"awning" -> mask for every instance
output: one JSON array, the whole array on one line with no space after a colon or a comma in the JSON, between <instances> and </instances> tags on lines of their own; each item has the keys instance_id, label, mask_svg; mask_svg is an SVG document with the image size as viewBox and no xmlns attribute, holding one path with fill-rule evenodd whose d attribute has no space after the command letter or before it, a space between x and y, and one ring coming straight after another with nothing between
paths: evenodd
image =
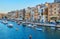
<instances>
[{"instance_id":1,"label":"awning","mask_svg":"<svg viewBox=\"0 0 60 39\"><path fill-rule=\"evenodd\" d=\"M55 14L56 15L49 16L52 17L59 17L59 16Z\"/></svg>"}]
</instances>

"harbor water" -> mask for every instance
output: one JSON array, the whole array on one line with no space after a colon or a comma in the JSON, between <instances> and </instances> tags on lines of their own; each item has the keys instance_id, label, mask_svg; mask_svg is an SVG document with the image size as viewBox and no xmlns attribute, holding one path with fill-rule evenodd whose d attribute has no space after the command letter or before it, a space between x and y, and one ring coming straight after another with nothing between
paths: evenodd
<instances>
[{"instance_id":1,"label":"harbor water","mask_svg":"<svg viewBox=\"0 0 60 39\"><path fill-rule=\"evenodd\" d=\"M21 26L23 25L18 25L16 22L8 21L8 24L13 24L13 28L9 28L8 29L7 24L5 24L1 23L1 20L0 22L0 39L29 39L29 35L33 36L32 37L32 39L60 39L60 31L56 30L57 31L52 30L54 31L49 30L51 31L40 31L33 28L25 27Z\"/></svg>"}]
</instances>

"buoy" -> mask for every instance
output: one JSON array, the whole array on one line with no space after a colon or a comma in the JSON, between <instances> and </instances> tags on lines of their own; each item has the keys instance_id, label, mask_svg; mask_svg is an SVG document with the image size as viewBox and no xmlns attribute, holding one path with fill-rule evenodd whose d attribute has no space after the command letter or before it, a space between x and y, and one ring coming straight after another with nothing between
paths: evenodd
<instances>
[{"instance_id":1,"label":"buoy","mask_svg":"<svg viewBox=\"0 0 60 39\"><path fill-rule=\"evenodd\" d=\"M29 39L32 39L32 35L29 35Z\"/></svg>"},{"instance_id":2,"label":"buoy","mask_svg":"<svg viewBox=\"0 0 60 39\"><path fill-rule=\"evenodd\" d=\"M16 28L16 31L18 31L18 28Z\"/></svg>"}]
</instances>

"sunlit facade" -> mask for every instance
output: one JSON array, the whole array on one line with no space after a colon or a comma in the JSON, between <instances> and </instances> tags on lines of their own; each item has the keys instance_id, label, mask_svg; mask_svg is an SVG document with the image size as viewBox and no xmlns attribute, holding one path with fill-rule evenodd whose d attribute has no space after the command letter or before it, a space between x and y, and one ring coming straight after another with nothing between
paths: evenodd
<instances>
[{"instance_id":1,"label":"sunlit facade","mask_svg":"<svg viewBox=\"0 0 60 39\"><path fill-rule=\"evenodd\" d=\"M60 0L54 0L54 3L48 3L36 5L35 7L28 7L25 9L19 10L21 11L17 10L19 11L14 11L8 12L8 17L15 18L20 18L25 20L26 21L30 21L34 22L32 21L37 22L45 22L49 21L50 22L52 20L56 21L54 20L60 20L60 3L58 1ZM13 14L13 15L12 16L12 14Z\"/></svg>"},{"instance_id":2,"label":"sunlit facade","mask_svg":"<svg viewBox=\"0 0 60 39\"><path fill-rule=\"evenodd\" d=\"M30 13L31 15L31 8L29 6L26 10L25 17L25 21L30 21L31 17Z\"/></svg>"},{"instance_id":3,"label":"sunlit facade","mask_svg":"<svg viewBox=\"0 0 60 39\"><path fill-rule=\"evenodd\" d=\"M50 3L48 9L48 18L49 16L48 21L55 20L53 21L58 20L60 19L60 3Z\"/></svg>"}]
</instances>

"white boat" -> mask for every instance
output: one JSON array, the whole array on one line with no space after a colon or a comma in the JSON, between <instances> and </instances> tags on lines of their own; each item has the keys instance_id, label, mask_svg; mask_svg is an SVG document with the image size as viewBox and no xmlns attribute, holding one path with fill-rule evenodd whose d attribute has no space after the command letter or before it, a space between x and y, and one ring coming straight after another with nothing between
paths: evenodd
<instances>
[{"instance_id":1,"label":"white boat","mask_svg":"<svg viewBox=\"0 0 60 39\"><path fill-rule=\"evenodd\" d=\"M2 23L7 24L9 22L7 21L2 21Z\"/></svg>"},{"instance_id":2,"label":"white boat","mask_svg":"<svg viewBox=\"0 0 60 39\"><path fill-rule=\"evenodd\" d=\"M36 27L37 25L34 24L32 27Z\"/></svg>"},{"instance_id":3,"label":"white boat","mask_svg":"<svg viewBox=\"0 0 60 39\"><path fill-rule=\"evenodd\" d=\"M36 30L40 31L44 30L41 28L36 28Z\"/></svg>"},{"instance_id":4,"label":"white boat","mask_svg":"<svg viewBox=\"0 0 60 39\"><path fill-rule=\"evenodd\" d=\"M33 25L29 24L28 27L31 27Z\"/></svg>"},{"instance_id":5,"label":"white boat","mask_svg":"<svg viewBox=\"0 0 60 39\"><path fill-rule=\"evenodd\" d=\"M11 18L7 18L8 22L10 19Z\"/></svg>"},{"instance_id":6,"label":"white boat","mask_svg":"<svg viewBox=\"0 0 60 39\"><path fill-rule=\"evenodd\" d=\"M55 24L57 23L53 20L51 20L50 22L51 24Z\"/></svg>"},{"instance_id":7,"label":"white boat","mask_svg":"<svg viewBox=\"0 0 60 39\"><path fill-rule=\"evenodd\" d=\"M13 27L13 24L8 24L8 27L11 28Z\"/></svg>"},{"instance_id":8,"label":"white boat","mask_svg":"<svg viewBox=\"0 0 60 39\"><path fill-rule=\"evenodd\" d=\"M24 23L26 22L21 22Z\"/></svg>"}]
</instances>

